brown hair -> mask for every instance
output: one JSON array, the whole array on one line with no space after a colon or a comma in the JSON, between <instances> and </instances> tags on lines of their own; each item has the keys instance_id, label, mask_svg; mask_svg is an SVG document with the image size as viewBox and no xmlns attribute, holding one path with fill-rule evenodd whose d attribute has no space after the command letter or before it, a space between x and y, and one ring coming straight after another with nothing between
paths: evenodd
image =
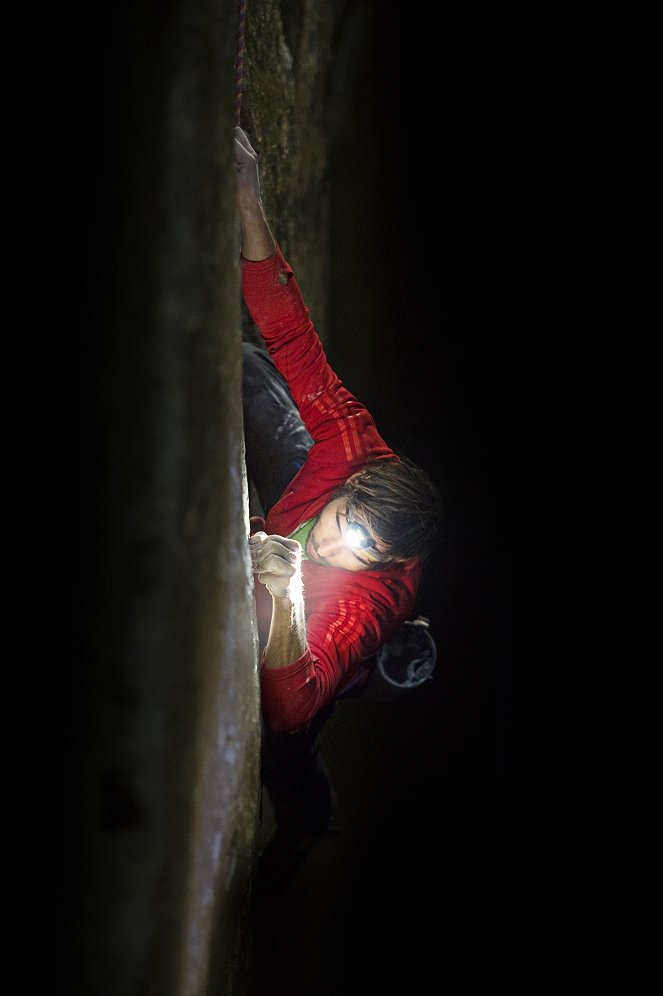
<instances>
[{"instance_id":1,"label":"brown hair","mask_svg":"<svg viewBox=\"0 0 663 996\"><path fill-rule=\"evenodd\" d=\"M436 487L424 471L407 458L372 460L358 474L347 481L336 495L347 499L349 518L364 524L389 548L387 560L406 560L416 555L425 559L432 551L443 517L442 500Z\"/></svg>"}]
</instances>

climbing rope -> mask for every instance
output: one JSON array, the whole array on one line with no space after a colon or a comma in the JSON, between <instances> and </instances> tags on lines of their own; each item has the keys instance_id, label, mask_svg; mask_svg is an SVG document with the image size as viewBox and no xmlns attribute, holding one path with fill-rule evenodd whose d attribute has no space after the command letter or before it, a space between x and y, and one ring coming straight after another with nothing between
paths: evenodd
<instances>
[{"instance_id":1,"label":"climbing rope","mask_svg":"<svg viewBox=\"0 0 663 996\"><path fill-rule=\"evenodd\" d=\"M240 127L241 109L244 79L245 37L245 31L247 0L239 0L239 16L237 50L235 68L235 103L234 126Z\"/></svg>"}]
</instances>

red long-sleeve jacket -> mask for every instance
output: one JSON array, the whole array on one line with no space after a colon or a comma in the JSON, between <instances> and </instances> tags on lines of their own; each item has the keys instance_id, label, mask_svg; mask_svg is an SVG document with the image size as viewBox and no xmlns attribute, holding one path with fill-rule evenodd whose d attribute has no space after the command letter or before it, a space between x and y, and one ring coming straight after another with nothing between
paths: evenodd
<instances>
[{"instance_id":1,"label":"red long-sleeve jacket","mask_svg":"<svg viewBox=\"0 0 663 996\"><path fill-rule=\"evenodd\" d=\"M266 518L265 532L287 536L307 520L319 514L338 488L371 459L396 457L380 435L368 410L346 389L330 367L291 269L278 247L273 257L256 263L241 259L243 298L276 366L286 379L306 427L314 442L306 461ZM281 669L260 668L262 709L266 722L275 731L295 730L306 725L318 711L356 680L363 660L370 658L412 613L421 572L421 561L416 557L408 563L353 572L304 560L302 566L306 624L307 648L304 656ZM261 653L265 646L271 614L271 597L264 585L256 584L256 601Z\"/></svg>"}]
</instances>

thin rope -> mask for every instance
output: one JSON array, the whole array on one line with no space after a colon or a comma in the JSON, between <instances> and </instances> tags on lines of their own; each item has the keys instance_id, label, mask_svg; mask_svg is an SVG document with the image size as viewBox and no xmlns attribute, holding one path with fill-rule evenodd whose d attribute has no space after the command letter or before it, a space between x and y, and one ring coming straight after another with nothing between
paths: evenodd
<instances>
[{"instance_id":1,"label":"thin rope","mask_svg":"<svg viewBox=\"0 0 663 996\"><path fill-rule=\"evenodd\" d=\"M244 83L245 36L245 31L247 0L239 0L239 17L237 51L235 67L235 106L234 123L236 127L240 127L242 98Z\"/></svg>"}]
</instances>

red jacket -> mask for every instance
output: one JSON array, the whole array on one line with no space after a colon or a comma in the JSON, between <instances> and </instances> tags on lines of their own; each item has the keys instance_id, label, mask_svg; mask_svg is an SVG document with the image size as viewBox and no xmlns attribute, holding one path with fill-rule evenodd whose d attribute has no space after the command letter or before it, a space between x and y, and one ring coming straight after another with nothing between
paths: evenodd
<instances>
[{"instance_id":1,"label":"red jacket","mask_svg":"<svg viewBox=\"0 0 663 996\"><path fill-rule=\"evenodd\" d=\"M314 442L306 461L266 518L265 532L287 536L305 521L317 515L342 485L370 459L396 457L379 434L368 410L345 388L330 367L290 267L278 248L271 258L258 262L241 261L243 297L275 364L286 379L306 427ZM275 731L294 730L306 725L318 711L357 679L362 661L373 656L383 643L412 615L422 564L417 557L406 564L352 572L303 560L302 565L306 623L307 651L300 659L281 669L269 669L260 667L262 709L267 723ZM261 652L265 646L271 615L271 597L264 585L256 584L256 600Z\"/></svg>"}]
</instances>

